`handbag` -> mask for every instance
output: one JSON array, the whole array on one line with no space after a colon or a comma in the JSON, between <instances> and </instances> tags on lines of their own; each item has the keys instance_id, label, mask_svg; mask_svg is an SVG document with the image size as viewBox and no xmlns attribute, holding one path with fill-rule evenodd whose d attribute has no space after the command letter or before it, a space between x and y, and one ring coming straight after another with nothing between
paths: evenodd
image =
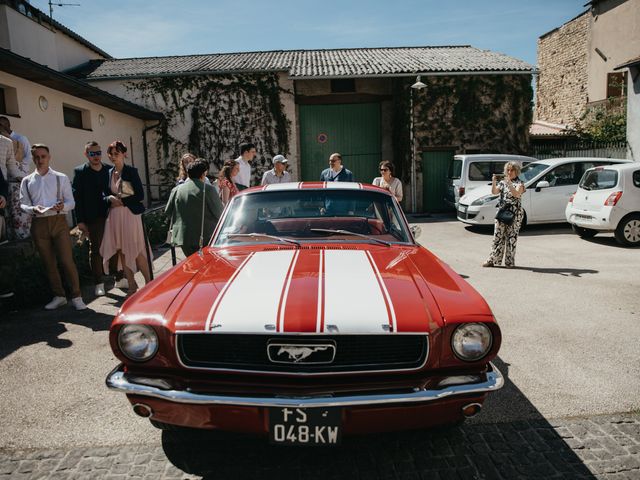
<instances>
[{"instance_id":1,"label":"handbag","mask_svg":"<svg viewBox=\"0 0 640 480\"><path fill-rule=\"evenodd\" d=\"M498 221L506 225L510 225L514 222L515 214L508 207L504 206L499 209L495 217Z\"/></svg>"},{"instance_id":2,"label":"handbag","mask_svg":"<svg viewBox=\"0 0 640 480\"><path fill-rule=\"evenodd\" d=\"M125 198L134 195L134 189L132 184L130 181L120 180L118 191L120 199L121 198Z\"/></svg>"},{"instance_id":3,"label":"handbag","mask_svg":"<svg viewBox=\"0 0 640 480\"><path fill-rule=\"evenodd\" d=\"M496 214L495 218L501 223L507 225L511 225L513 222L515 217L515 213L510 209L508 205L505 204L504 197L504 190L501 190L500 196L500 200L498 204L499 208Z\"/></svg>"}]
</instances>

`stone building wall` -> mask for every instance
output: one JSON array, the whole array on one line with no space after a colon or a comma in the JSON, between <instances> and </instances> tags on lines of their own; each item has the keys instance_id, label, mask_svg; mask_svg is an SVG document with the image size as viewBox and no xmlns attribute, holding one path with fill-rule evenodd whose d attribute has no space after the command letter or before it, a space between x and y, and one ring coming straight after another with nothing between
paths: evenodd
<instances>
[{"instance_id":1,"label":"stone building wall","mask_svg":"<svg viewBox=\"0 0 640 480\"><path fill-rule=\"evenodd\" d=\"M591 24L591 13L587 11L579 16L542 36L538 39L537 58L539 73L537 81L536 104L535 119L561 124L574 125L576 120L583 114L588 102L588 71L589 39Z\"/></svg>"}]
</instances>

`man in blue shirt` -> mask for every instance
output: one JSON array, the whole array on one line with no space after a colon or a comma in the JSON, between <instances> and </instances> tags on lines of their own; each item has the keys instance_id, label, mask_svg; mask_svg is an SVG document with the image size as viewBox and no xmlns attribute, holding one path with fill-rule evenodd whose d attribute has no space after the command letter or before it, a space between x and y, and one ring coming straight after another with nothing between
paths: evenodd
<instances>
[{"instance_id":1,"label":"man in blue shirt","mask_svg":"<svg viewBox=\"0 0 640 480\"><path fill-rule=\"evenodd\" d=\"M342 165L342 156L338 153L333 153L329 158L329 167L321 172L320 181L327 182L333 181L344 182L353 182L353 173Z\"/></svg>"}]
</instances>

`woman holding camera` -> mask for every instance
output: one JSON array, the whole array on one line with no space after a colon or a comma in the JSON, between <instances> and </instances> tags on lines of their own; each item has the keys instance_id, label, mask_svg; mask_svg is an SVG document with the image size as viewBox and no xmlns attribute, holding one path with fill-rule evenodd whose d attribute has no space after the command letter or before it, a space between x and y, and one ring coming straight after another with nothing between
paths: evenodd
<instances>
[{"instance_id":1,"label":"woman holding camera","mask_svg":"<svg viewBox=\"0 0 640 480\"><path fill-rule=\"evenodd\" d=\"M491 254L487 260L483 263L482 267L492 267L501 265L504 257L504 263L507 268L515 267L515 254L518 235L524 215L521 203L521 197L525 190L524 184L519 178L521 167L519 163L511 161L504 165L504 177L499 180L495 173L492 177L492 194L500 196L494 229L494 237Z\"/></svg>"}]
</instances>

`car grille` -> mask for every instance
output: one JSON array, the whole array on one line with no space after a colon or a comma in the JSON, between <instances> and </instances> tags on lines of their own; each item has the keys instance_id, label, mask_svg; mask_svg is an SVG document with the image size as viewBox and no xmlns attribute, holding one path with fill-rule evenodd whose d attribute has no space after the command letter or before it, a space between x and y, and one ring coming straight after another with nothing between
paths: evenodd
<instances>
[{"instance_id":1,"label":"car grille","mask_svg":"<svg viewBox=\"0 0 640 480\"><path fill-rule=\"evenodd\" d=\"M185 366L198 368L290 373L317 373L400 370L417 369L425 363L428 353L428 337L424 335L298 335L292 336L280 335L218 334L177 334L177 348L180 359ZM335 348L335 358L327 357L326 352L321 352L318 356L324 363L315 364L306 362L313 361L313 357L294 363L292 359L286 363L275 363L269 359L268 346L272 343L307 346L332 344Z\"/></svg>"}]
</instances>

